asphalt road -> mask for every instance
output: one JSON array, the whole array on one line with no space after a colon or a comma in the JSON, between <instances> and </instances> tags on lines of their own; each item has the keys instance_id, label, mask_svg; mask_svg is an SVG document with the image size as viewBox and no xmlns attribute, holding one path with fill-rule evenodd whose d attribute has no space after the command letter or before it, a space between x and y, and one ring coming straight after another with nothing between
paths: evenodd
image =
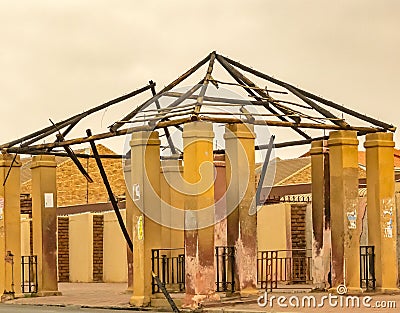
<instances>
[{"instance_id":1,"label":"asphalt road","mask_svg":"<svg viewBox=\"0 0 400 313\"><path fill-rule=\"evenodd\" d=\"M38 312L45 313L115 313L126 313L139 312L141 311L125 310L115 310L95 309L81 308L78 306L56 307L54 306L40 306L22 305L0 304L0 313L34 313ZM149 311L145 311L148 313Z\"/></svg>"}]
</instances>

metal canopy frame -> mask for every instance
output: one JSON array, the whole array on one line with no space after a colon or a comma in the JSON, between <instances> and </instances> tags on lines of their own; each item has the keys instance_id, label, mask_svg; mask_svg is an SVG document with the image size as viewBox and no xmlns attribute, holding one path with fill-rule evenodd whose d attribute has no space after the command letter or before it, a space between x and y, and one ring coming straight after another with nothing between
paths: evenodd
<instances>
[{"instance_id":1,"label":"metal canopy frame","mask_svg":"<svg viewBox=\"0 0 400 313\"><path fill-rule=\"evenodd\" d=\"M73 157L77 165L77 159L86 156L71 154L70 146L128 134L137 131L156 129L162 129L167 139L169 148L174 155L177 151L169 130L172 127L182 130L182 125L194 121L207 121L215 123L248 123L256 125L267 125L273 127L290 127L303 138L287 142L275 143L275 148L307 144L314 140L318 140L325 137L312 137L305 129L342 130L355 130L360 135L376 132L394 132L397 127L365 115L265 74L219 54L214 51L157 93L155 89L156 84L152 81L147 85L130 93L107 102L85 112L76 115L15 140L0 145L2 153L58 155ZM148 90L151 90L151 97L119 120L112 124L107 132L71 139L65 138L72 129L83 119L94 113L131 98ZM223 85L233 88L239 88L247 92L249 100L232 99L205 95L210 82L215 86ZM175 87L199 70L204 64L208 64L205 76L195 85L184 93L170 91ZM226 82L216 79L212 75L216 60L229 74L235 82ZM239 112L234 114L212 111L217 107L227 107L238 108ZM338 117L338 113L350 116L357 121L367 123L370 125L353 125L347 120ZM58 134L54 142L37 145L38 141L54 134ZM246 75L251 75L261 80L270 86L264 88L260 87ZM247 108L252 106L265 109L265 114L259 114L251 113ZM161 98L168 98L173 101L166 107L161 107ZM287 94L299 102L280 99ZM267 145L259 145L256 150L265 149ZM100 155L101 158L116 157L109 155ZM53 150L58 147L64 150ZM336 110L336 114L329 110ZM186 103L191 100L190 105Z\"/></svg>"},{"instance_id":2,"label":"metal canopy frame","mask_svg":"<svg viewBox=\"0 0 400 313\"><path fill-rule=\"evenodd\" d=\"M194 121L204 121L223 124L246 123L275 127L288 127L294 130L302 139L273 144L277 148L308 144L314 140L326 139L326 136L313 138L305 129L338 130L355 130L359 136L369 133L395 131L396 127L368 116L279 80L221 55L214 51L157 93L155 89L156 84L152 81L143 87L86 111L17 139L0 145L1 153L6 154L15 153L10 169L15 161L17 154L69 156L89 182L90 178L81 165L78 158L95 158L122 231L130 249L132 250L132 242L120 215L117 203L114 197L101 161L102 158L123 158L123 155L117 156L109 154L99 155L95 145L96 141L139 131L163 129L169 148L174 155L178 150L173 142L169 128L173 127L182 131L182 125ZM110 126L108 132L93 134L88 129L85 137L69 139L65 138L79 122L92 114L142 93L148 90L152 91L150 98ZM210 82L217 88L221 85L239 88L248 93L249 100L213 97L206 94ZM184 93L174 92L171 90L181 83L202 67L208 62L206 74L198 83ZM233 78L234 83L216 79L212 76L216 60L228 73ZM69 146L90 142L94 155L76 154ZM360 122L369 123L369 125L351 125L348 121L329 110L334 109L340 114L346 114ZM237 114L217 112L203 108L228 107L239 109ZM262 80L268 87L262 88L242 72ZM37 145L38 141L56 134L56 141ZM265 113L254 113L249 110L254 106L264 109ZM164 97L173 101L164 108L160 100ZM272 144L256 146L255 150L266 149ZM291 99L280 99L285 96L291 96ZM9 171L2 185L6 183ZM312 116L302 109L313 113ZM58 146L63 150L55 150Z\"/></svg>"}]
</instances>

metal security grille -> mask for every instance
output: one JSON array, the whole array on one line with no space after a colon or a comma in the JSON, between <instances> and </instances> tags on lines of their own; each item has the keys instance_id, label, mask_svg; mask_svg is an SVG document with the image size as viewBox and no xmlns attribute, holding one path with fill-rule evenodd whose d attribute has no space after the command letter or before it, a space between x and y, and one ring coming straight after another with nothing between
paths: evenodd
<instances>
[{"instance_id":1,"label":"metal security grille","mask_svg":"<svg viewBox=\"0 0 400 313\"><path fill-rule=\"evenodd\" d=\"M312 258L307 255L307 249L294 249L290 250L259 251L257 261L257 280L261 288L271 291L279 288L279 283L288 284L294 284L293 289L296 288L295 284L309 284L312 280Z\"/></svg>"},{"instance_id":2,"label":"metal security grille","mask_svg":"<svg viewBox=\"0 0 400 313\"><path fill-rule=\"evenodd\" d=\"M229 291L233 293L235 290L235 248L231 246L219 246L215 247L216 257L216 292L224 292Z\"/></svg>"},{"instance_id":3,"label":"metal security grille","mask_svg":"<svg viewBox=\"0 0 400 313\"><path fill-rule=\"evenodd\" d=\"M22 272L22 283L21 285L22 289L22 293L36 293L38 292L38 288L37 265L37 256L35 255L32 255L28 256L22 256L21 258Z\"/></svg>"},{"instance_id":4,"label":"metal security grille","mask_svg":"<svg viewBox=\"0 0 400 313\"><path fill-rule=\"evenodd\" d=\"M168 292L183 292L185 289L185 263L184 248L177 248L175 249L152 249L152 270L155 275L158 276L161 282ZM152 279L152 294L157 293L162 292L153 277Z\"/></svg>"},{"instance_id":5,"label":"metal security grille","mask_svg":"<svg viewBox=\"0 0 400 313\"><path fill-rule=\"evenodd\" d=\"M375 251L374 246L360 246L360 288L368 290L375 290L376 285L375 270Z\"/></svg>"}]
</instances>

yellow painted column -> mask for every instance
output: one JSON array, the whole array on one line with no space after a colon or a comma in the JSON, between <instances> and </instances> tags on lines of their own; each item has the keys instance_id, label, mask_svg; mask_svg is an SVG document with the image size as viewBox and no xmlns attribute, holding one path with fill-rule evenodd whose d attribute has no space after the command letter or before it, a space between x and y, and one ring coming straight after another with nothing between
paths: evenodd
<instances>
[{"instance_id":1,"label":"yellow painted column","mask_svg":"<svg viewBox=\"0 0 400 313\"><path fill-rule=\"evenodd\" d=\"M255 193L255 139L254 126L249 124L226 124L224 137L225 141L225 153L227 184L226 201L228 217L227 220L227 244L236 248L236 285L235 289L240 291L241 295L258 294L257 285L257 217L254 199Z\"/></svg>"},{"instance_id":2,"label":"yellow painted column","mask_svg":"<svg viewBox=\"0 0 400 313\"><path fill-rule=\"evenodd\" d=\"M223 154L214 154L214 163L216 175L214 185L215 211L215 216L216 220L215 227L215 246L227 246L227 224L226 201L226 172L225 153Z\"/></svg>"},{"instance_id":3,"label":"yellow painted column","mask_svg":"<svg viewBox=\"0 0 400 313\"><path fill-rule=\"evenodd\" d=\"M187 195L185 199L185 291L186 293L184 305L188 307L196 307L202 302L218 298L215 293L214 243L214 178L213 155L213 137L214 139L213 126L211 123L195 121L184 125L183 137L184 151L183 159L184 167L184 178L186 182L185 191Z\"/></svg>"},{"instance_id":4,"label":"yellow painted column","mask_svg":"<svg viewBox=\"0 0 400 313\"><path fill-rule=\"evenodd\" d=\"M178 160L178 156L173 156L169 159L162 160L161 179L161 189L162 197L161 212L163 228L166 237L164 240L164 235L162 236L164 241L162 245L165 248L184 248L184 206L183 181L183 173L182 160Z\"/></svg>"},{"instance_id":5,"label":"yellow painted column","mask_svg":"<svg viewBox=\"0 0 400 313\"><path fill-rule=\"evenodd\" d=\"M160 176L161 198L161 247L167 249L171 248L171 227L170 229L171 221L171 197L170 192L171 194L170 188L166 179L164 175L164 171L166 166L170 160L161 160ZM169 257L171 256L168 250L164 253Z\"/></svg>"},{"instance_id":6,"label":"yellow painted column","mask_svg":"<svg viewBox=\"0 0 400 313\"><path fill-rule=\"evenodd\" d=\"M330 132L328 143L329 149L330 171L330 202L332 246L332 269L331 273L332 283L332 287L345 284L349 290L360 291L360 277L359 273L360 263L359 248L360 244L361 224L361 217L358 213L359 208L358 203L358 143L356 131L340 131Z\"/></svg>"},{"instance_id":7,"label":"yellow painted column","mask_svg":"<svg viewBox=\"0 0 400 313\"><path fill-rule=\"evenodd\" d=\"M57 249L56 245L57 239L56 235L57 229L57 215L56 211L57 205L57 196L56 173L57 164L55 160L55 156L45 155L40 156L34 156L30 167L32 174L32 212L33 234L33 254L37 255L38 263L38 294L42 296L53 295L58 295L62 294L58 291L57 264Z\"/></svg>"},{"instance_id":8,"label":"yellow painted column","mask_svg":"<svg viewBox=\"0 0 400 313\"><path fill-rule=\"evenodd\" d=\"M397 215L395 201L394 157L394 145L392 133L375 133L366 135L366 140L364 144L366 151L367 179L367 200L368 222L368 244L375 246L375 264L376 286L382 290L398 290L398 267L396 250L397 242L397 223L396 219Z\"/></svg>"},{"instance_id":9,"label":"yellow painted column","mask_svg":"<svg viewBox=\"0 0 400 313\"><path fill-rule=\"evenodd\" d=\"M151 249L159 249L161 246L161 227L159 223L161 219L160 208L160 143L158 132L149 132L144 131L133 133L130 143L131 149L131 170L133 206L133 244L134 248L133 255L133 294L129 302L135 306L145 306L150 303L152 275L151 274Z\"/></svg>"},{"instance_id":10,"label":"yellow painted column","mask_svg":"<svg viewBox=\"0 0 400 313\"><path fill-rule=\"evenodd\" d=\"M330 250L331 246L330 237L330 215L329 186L329 156L326 145L326 141L312 141L310 152L311 159L312 193L312 251L313 263L312 272L313 282L316 288L323 290L328 286L328 277L330 269Z\"/></svg>"},{"instance_id":11,"label":"yellow painted column","mask_svg":"<svg viewBox=\"0 0 400 313\"><path fill-rule=\"evenodd\" d=\"M125 159L124 170L125 183L126 191L125 189L126 203L126 226L129 236L133 241L133 201L131 195L132 190L131 175L131 169L130 159ZM128 274L127 285L127 292L133 292L133 254L128 245L126 245L127 253L127 270Z\"/></svg>"},{"instance_id":12,"label":"yellow painted column","mask_svg":"<svg viewBox=\"0 0 400 313\"><path fill-rule=\"evenodd\" d=\"M3 183L6 177L14 156L7 154L1 154L0 157L0 296L5 292L10 292L14 290L16 296L21 294L21 237L20 214L20 170L21 164L19 156L15 159L12 167L5 185ZM12 264L5 260L9 250L13 255L14 267L12 276Z\"/></svg>"}]
</instances>

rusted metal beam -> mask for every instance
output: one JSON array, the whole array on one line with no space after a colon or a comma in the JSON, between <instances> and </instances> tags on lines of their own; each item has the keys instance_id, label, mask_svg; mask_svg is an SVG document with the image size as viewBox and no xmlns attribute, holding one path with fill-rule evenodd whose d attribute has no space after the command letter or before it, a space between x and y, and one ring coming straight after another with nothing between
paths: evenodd
<instances>
[{"instance_id":1,"label":"rusted metal beam","mask_svg":"<svg viewBox=\"0 0 400 313\"><path fill-rule=\"evenodd\" d=\"M69 155L65 152L56 151L52 150L53 151L43 150L29 150L29 153L26 152L22 154L33 155L53 155L59 157L69 157ZM123 155L106 155L102 154L98 156L103 159L121 159L126 157ZM88 159L95 158L93 155L89 155L81 153L75 153L76 157L84 159Z\"/></svg>"},{"instance_id":2,"label":"rusted metal beam","mask_svg":"<svg viewBox=\"0 0 400 313\"><path fill-rule=\"evenodd\" d=\"M188 118L184 118L166 121L160 121L154 126L143 125L120 130L114 133L112 132L103 133L87 137L71 139L66 141L43 144L23 148L17 147L12 147L3 149L3 153L10 153L29 154L29 150L40 150L57 147L62 147L68 145L72 145L119 136L138 131L147 131L167 127L180 125L191 122L193 121L189 116ZM285 121L256 120L251 124L263 126L294 127L316 129L345 130L354 130L365 133L372 133L385 131L384 129L369 127L362 127L352 126L344 128L337 125L332 125L308 123L296 123ZM248 121L235 118L209 117L200 115L199 120L207 121L226 124L227 123L248 123Z\"/></svg>"},{"instance_id":3,"label":"rusted metal beam","mask_svg":"<svg viewBox=\"0 0 400 313\"><path fill-rule=\"evenodd\" d=\"M385 130L369 127L365 127L351 126L344 128L340 126L336 125L319 124L309 123L298 123L279 121L260 120L256 120L251 124L258 125L276 126L285 127L294 127L303 128L318 129L341 130L349 130L364 131L368 133L373 132L383 131ZM199 116L199 120L209 121L219 123L244 123L248 121L235 118L212 117L204 116Z\"/></svg>"},{"instance_id":4,"label":"rusted metal beam","mask_svg":"<svg viewBox=\"0 0 400 313\"><path fill-rule=\"evenodd\" d=\"M232 67L224 58L219 55L217 55L217 59L220 63L228 72L239 84L245 85L250 85L250 87L257 87L242 74ZM303 137L308 139L311 138L310 136L301 130L294 126L294 127L291 128L296 131L298 133ZM273 114L278 114L269 104L269 102L266 102L262 105ZM253 91L251 89L245 88L246 91L251 95L255 96L258 101L262 100L261 99L255 95ZM258 92L261 97L269 98L268 94L262 93L260 94L259 90ZM281 116L278 116L279 119L285 122L287 121L285 117ZM252 84L250 84L246 83L248 82ZM245 79L246 81L242 80ZM280 110L283 112L285 111Z\"/></svg>"},{"instance_id":5,"label":"rusted metal beam","mask_svg":"<svg viewBox=\"0 0 400 313\"><path fill-rule=\"evenodd\" d=\"M245 107L241 107L240 110L245 116L246 119L249 123L254 122L255 119L251 112L248 111Z\"/></svg>"},{"instance_id":6,"label":"rusted metal beam","mask_svg":"<svg viewBox=\"0 0 400 313\"><path fill-rule=\"evenodd\" d=\"M174 144L170 135L170 133L167 127L164 127L163 129L167 139L169 147L170 147L171 151L172 154L176 154L176 150ZM158 110L161 110L161 106L158 100L158 98L155 102L156 106ZM151 89L153 96L157 95L156 94L156 91L154 85ZM152 81L149 82L152 83Z\"/></svg>"},{"instance_id":7,"label":"rusted metal beam","mask_svg":"<svg viewBox=\"0 0 400 313\"><path fill-rule=\"evenodd\" d=\"M299 91L288 84L285 84L286 88L295 95L306 103L308 104L318 112L324 116L333 119L332 122L339 126L346 127L350 125L346 122L340 119L333 114L329 111L320 106L316 103L305 96L300 92Z\"/></svg>"},{"instance_id":8,"label":"rusted metal beam","mask_svg":"<svg viewBox=\"0 0 400 313\"><path fill-rule=\"evenodd\" d=\"M78 122L83 118L89 115L98 111L106 108L112 105L130 98L147 90L152 86L148 85L146 86L119 97L109 101L87 111L73 116L63 121L58 122L53 125L49 126L25 136L20 138L4 144L0 146L0 149L7 148L26 141L29 140L28 144L24 142L23 146L29 145L43 138L43 134L46 133L45 137L52 134L65 127Z\"/></svg>"},{"instance_id":9,"label":"rusted metal beam","mask_svg":"<svg viewBox=\"0 0 400 313\"><path fill-rule=\"evenodd\" d=\"M215 60L216 53L217 52L213 51L210 56L209 64L206 75L202 84L202 87L199 94L197 98L197 102L194 110L194 114L197 116L200 112L201 106L203 102L203 98L206 92L208 85L212 73Z\"/></svg>"},{"instance_id":10,"label":"rusted metal beam","mask_svg":"<svg viewBox=\"0 0 400 313\"><path fill-rule=\"evenodd\" d=\"M126 121L131 119L138 113L142 110L146 108L161 97L164 92L168 91L173 88L177 85L195 72L203 65L209 60L210 56L209 54L207 57L202 60L193 67L187 71L175 80L165 87L154 96L150 99L125 116L122 120ZM124 124L120 122L116 122L110 127L110 131L112 132L116 132L119 128L123 126Z\"/></svg>"},{"instance_id":11,"label":"rusted metal beam","mask_svg":"<svg viewBox=\"0 0 400 313\"><path fill-rule=\"evenodd\" d=\"M222 56L218 55L217 58L218 60L221 64L238 82L241 81L248 86L256 88L254 90L260 97L265 98L270 98L272 99L265 91L260 88L244 75L236 69L223 58ZM271 102L275 107L284 113L288 115L292 114L295 115L294 113L299 113L279 103L276 102L278 101L274 101L272 102ZM296 122L296 123L300 122L300 117L292 117L292 120ZM246 91L248 91L252 89L246 89L245 87ZM255 93L249 92L253 95ZM257 99L260 100L262 99Z\"/></svg>"},{"instance_id":12,"label":"rusted metal beam","mask_svg":"<svg viewBox=\"0 0 400 313\"><path fill-rule=\"evenodd\" d=\"M120 130L116 132L110 132L97 134L89 137L84 137L72 139L61 142L57 142L41 144L31 146L22 148L18 147L13 147L1 149L5 153L12 153L16 152L20 154L29 154L30 150L34 151L47 149L49 148L62 147L68 145L72 145L86 143L92 141L100 140L117 136L120 136L139 131L146 131L172 126L177 126L191 121L191 118L184 118L180 119L172 120L157 123L154 127L148 125L138 126Z\"/></svg>"},{"instance_id":13,"label":"rusted metal beam","mask_svg":"<svg viewBox=\"0 0 400 313\"><path fill-rule=\"evenodd\" d=\"M290 86L296 89L304 95L309 98L331 107L338 110L348 114L379 127L394 132L396 129L396 127L392 125L378 120L363 114L357 112L334 102L323 98L301 89L291 85ZM285 85L290 85L286 83L256 70L242 64L226 57L223 58L231 64L243 70L261 78L265 79L278 85L282 87L286 88Z\"/></svg>"},{"instance_id":14,"label":"rusted metal beam","mask_svg":"<svg viewBox=\"0 0 400 313\"><path fill-rule=\"evenodd\" d=\"M78 169L87 180L89 183L93 183L93 181L92 179L80 162L76 156L73 150L68 146L64 146L64 148L66 152L70 158L77 167ZM57 141L64 141L65 139L63 135L59 132L56 136L57 136ZM57 128L51 119L49 119L52 124Z\"/></svg>"},{"instance_id":15,"label":"rusted metal beam","mask_svg":"<svg viewBox=\"0 0 400 313\"><path fill-rule=\"evenodd\" d=\"M262 169L260 174L260 178L256 191L256 206L258 206L260 201L260 196L262 189L265 177L268 167L269 162L273 147L273 145L275 137L276 136L272 135L268 144L266 157L263 163Z\"/></svg>"},{"instance_id":16,"label":"rusted metal beam","mask_svg":"<svg viewBox=\"0 0 400 313\"><path fill-rule=\"evenodd\" d=\"M64 146L64 148L67 154L73 162L77 167L78 169L86 179L89 183L93 183L93 180L87 172L86 170L80 162L79 160L72 149L71 150L70 146ZM60 133L57 137L59 138L59 141L63 141L64 139Z\"/></svg>"},{"instance_id":17,"label":"rusted metal beam","mask_svg":"<svg viewBox=\"0 0 400 313\"><path fill-rule=\"evenodd\" d=\"M237 83L227 82L222 81L213 79L210 80L210 81L218 84L235 86L242 87L242 88L257 89L265 91L268 91L268 93L288 94L288 92L287 91L271 90L266 90L266 88L256 87L252 87L245 85Z\"/></svg>"},{"instance_id":18,"label":"rusted metal beam","mask_svg":"<svg viewBox=\"0 0 400 313\"><path fill-rule=\"evenodd\" d=\"M133 244L125 225L123 219L119 210L118 204L113 193L110 185L104 168L102 164L101 158L99 156L95 142L93 140L89 141L89 142L98 167L109 197L111 203L115 212L118 221L122 232L129 247L132 252L133 250ZM85 132L87 132L88 137L93 137L90 129Z\"/></svg>"}]
</instances>

